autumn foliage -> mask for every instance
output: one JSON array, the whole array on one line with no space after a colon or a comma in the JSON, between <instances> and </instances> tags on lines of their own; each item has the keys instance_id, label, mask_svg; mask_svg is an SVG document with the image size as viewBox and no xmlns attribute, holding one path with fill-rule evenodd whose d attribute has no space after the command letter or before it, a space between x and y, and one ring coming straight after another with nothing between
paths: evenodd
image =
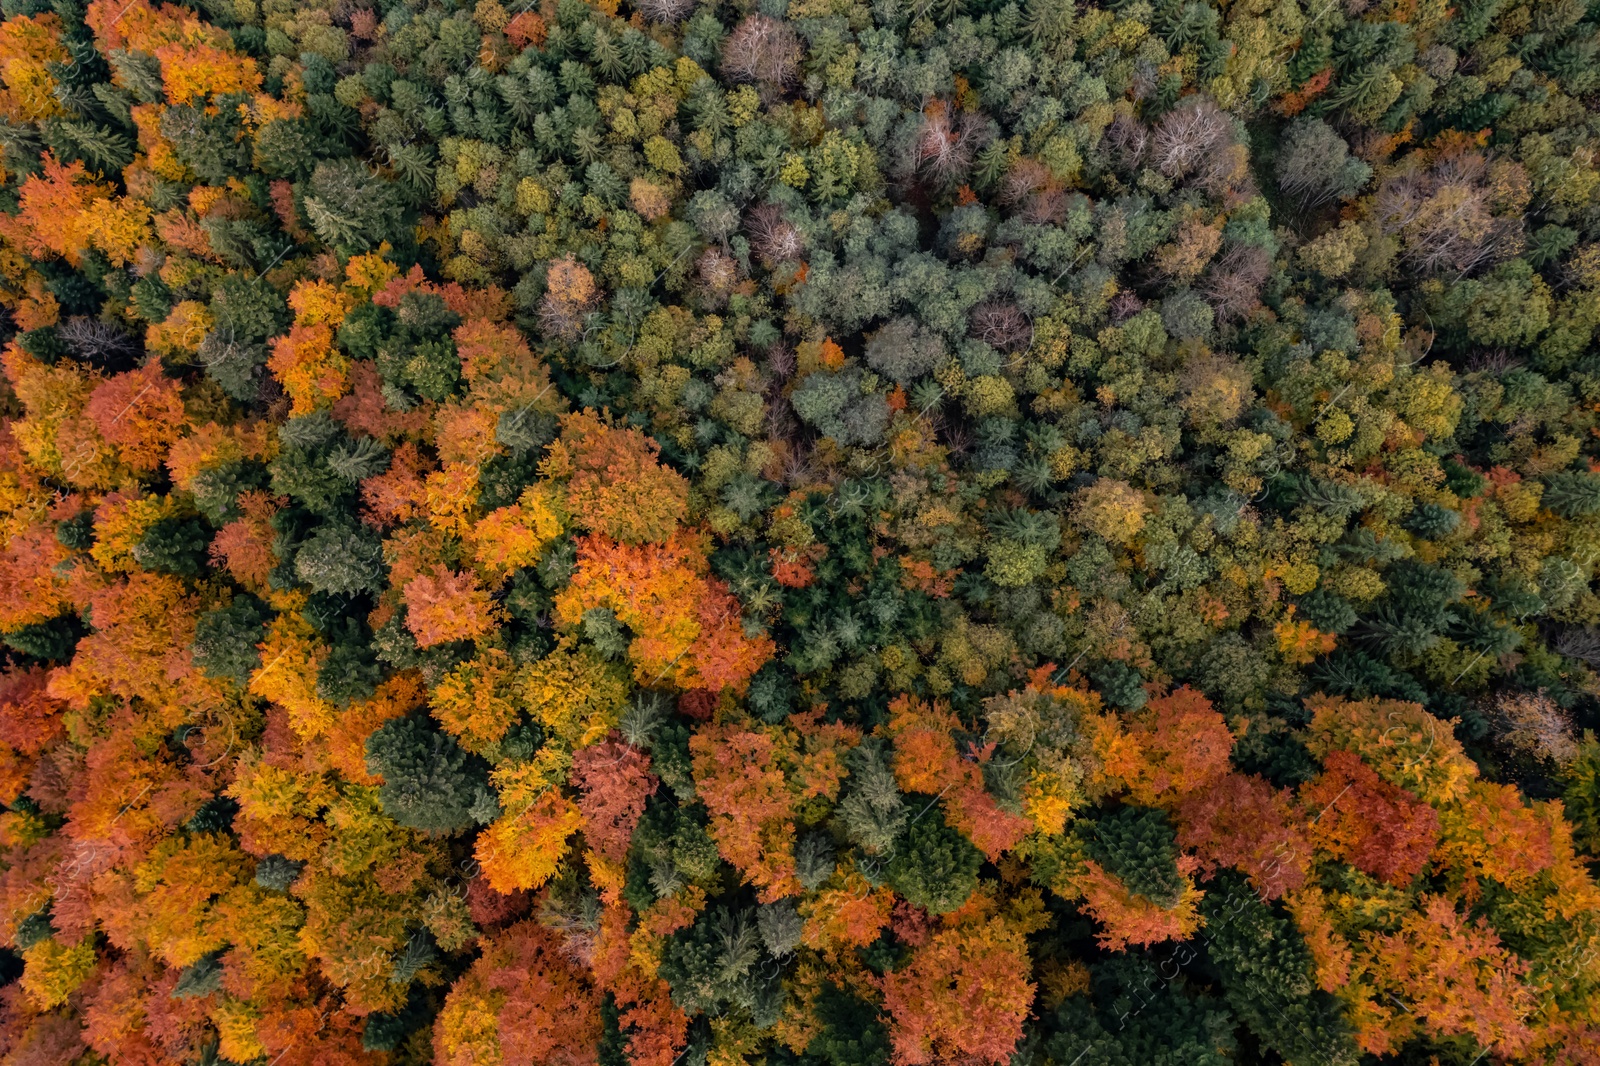
<instances>
[{"instance_id":1,"label":"autumn foliage","mask_svg":"<svg viewBox=\"0 0 1600 1066\"><path fill-rule=\"evenodd\" d=\"M1279 2L459 0L11 0L0 6L0 1066L1600 1066L1600 63L1600 3Z\"/></svg>"},{"instance_id":2,"label":"autumn foliage","mask_svg":"<svg viewBox=\"0 0 1600 1066\"><path fill-rule=\"evenodd\" d=\"M986 920L976 916L935 933L914 952L908 966L884 978L884 1005L891 1018L892 1062L910 1066L953 1058L996 1064L1007 1061L1022 1033L1022 1024L1032 1005L1036 986L1026 978L1029 971L1024 933L996 916Z\"/></svg>"}]
</instances>

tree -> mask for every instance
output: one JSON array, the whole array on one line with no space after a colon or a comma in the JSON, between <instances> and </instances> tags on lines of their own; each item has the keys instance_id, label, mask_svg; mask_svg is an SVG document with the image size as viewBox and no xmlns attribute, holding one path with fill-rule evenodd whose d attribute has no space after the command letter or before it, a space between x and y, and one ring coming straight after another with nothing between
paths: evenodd
<instances>
[{"instance_id":1,"label":"tree","mask_svg":"<svg viewBox=\"0 0 1600 1066\"><path fill-rule=\"evenodd\" d=\"M1186 685L1168 695L1150 700L1129 722L1125 731L1106 720L1101 723L1101 733L1096 744L1102 759L1101 775L1124 784L1134 802L1146 806L1170 806L1227 772L1234 739L1225 722L1205 696Z\"/></svg>"},{"instance_id":2,"label":"tree","mask_svg":"<svg viewBox=\"0 0 1600 1066\"><path fill-rule=\"evenodd\" d=\"M1187 98L1161 118L1150 137L1151 161L1160 172L1170 177L1190 177L1211 188L1220 190L1239 178L1240 160L1235 159L1232 128L1225 114L1210 97L1196 95Z\"/></svg>"},{"instance_id":3,"label":"tree","mask_svg":"<svg viewBox=\"0 0 1600 1066\"><path fill-rule=\"evenodd\" d=\"M576 753L573 762L573 781L579 792L578 807L584 818L585 838L594 850L613 862L622 862L647 800L657 789L658 779L649 772L650 757L614 737Z\"/></svg>"},{"instance_id":4,"label":"tree","mask_svg":"<svg viewBox=\"0 0 1600 1066\"><path fill-rule=\"evenodd\" d=\"M569 256L551 262L547 268L545 293L540 306L541 320L545 330L552 337L571 341L581 332L584 318L598 302L598 292L593 275L587 267Z\"/></svg>"},{"instance_id":5,"label":"tree","mask_svg":"<svg viewBox=\"0 0 1600 1066\"><path fill-rule=\"evenodd\" d=\"M476 656L458 665L445 674L434 687L429 700L432 716L469 751L479 755L498 751L498 743L521 714L516 702L517 688L514 664L506 653L499 649L485 649Z\"/></svg>"},{"instance_id":6,"label":"tree","mask_svg":"<svg viewBox=\"0 0 1600 1066\"><path fill-rule=\"evenodd\" d=\"M51 74L52 65L65 62L69 56L60 39L61 31L59 16L49 12L30 15L19 15L8 18L0 29L0 70L3 74L5 91L0 103L8 117L22 121L36 121L58 114L60 106L53 93L57 81Z\"/></svg>"},{"instance_id":7,"label":"tree","mask_svg":"<svg viewBox=\"0 0 1600 1066\"><path fill-rule=\"evenodd\" d=\"M367 772L384 780L379 795L385 812L402 824L432 834L450 834L492 821L498 815L498 803L487 781L487 765L460 748L453 739L434 730L422 716L413 715L388 721L370 737L367 743Z\"/></svg>"},{"instance_id":8,"label":"tree","mask_svg":"<svg viewBox=\"0 0 1600 1066\"><path fill-rule=\"evenodd\" d=\"M560 445L571 466L567 490L567 509L580 525L627 544L667 541L686 516L688 484L681 476L657 461L659 446L637 430L612 428L588 411L564 418Z\"/></svg>"},{"instance_id":9,"label":"tree","mask_svg":"<svg viewBox=\"0 0 1600 1066\"><path fill-rule=\"evenodd\" d=\"M697 733L690 738L696 791L711 815L711 833L722 856L759 890L764 903L798 891L793 850L793 796L778 757L778 746L771 734L726 727Z\"/></svg>"},{"instance_id":10,"label":"tree","mask_svg":"<svg viewBox=\"0 0 1600 1066\"><path fill-rule=\"evenodd\" d=\"M588 1066L595 1063L601 1027L599 999L586 978L563 954L555 934L536 921L524 921L501 934L448 995L434 1026L433 1045L437 1061L455 1066L492 1061L548 1062L554 1066Z\"/></svg>"},{"instance_id":11,"label":"tree","mask_svg":"<svg viewBox=\"0 0 1600 1066\"><path fill-rule=\"evenodd\" d=\"M1562 471L1550 476L1542 501L1545 506L1566 518L1578 518L1600 513L1600 477L1591 472Z\"/></svg>"},{"instance_id":12,"label":"tree","mask_svg":"<svg viewBox=\"0 0 1600 1066\"><path fill-rule=\"evenodd\" d=\"M1266 899L1275 899L1305 883L1310 867L1310 847L1291 805L1292 799L1287 790L1275 789L1259 776L1230 773L1189 794L1175 810L1178 844L1193 851L1206 863L1234 868L1248 875L1252 887Z\"/></svg>"},{"instance_id":13,"label":"tree","mask_svg":"<svg viewBox=\"0 0 1600 1066\"><path fill-rule=\"evenodd\" d=\"M1186 885L1177 867L1178 854L1173 832L1163 812L1147 808L1122 807L1095 822L1088 844L1089 853L1132 892L1164 908L1176 906Z\"/></svg>"},{"instance_id":14,"label":"tree","mask_svg":"<svg viewBox=\"0 0 1600 1066\"><path fill-rule=\"evenodd\" d=\"M33 173L24 180L19 191L20 219L24 225L29 251L35 255L48 254L59 255L76 266L91 246L93 230L92 207L110 198L110 189L91 181L81 161L62 164L48 151L42 158L42 176Z\"/></svg>"},{"instance_id":15,"label":"tree","mask_svg":"<svg viewBox=\"0 0 1600 1066\"><path fill-rule=\"evenodd\" d=\"M775 975L764 979L753 971L762 957L761 940L751 914L718 907L703 912L691 927L674 935L663 951L661 975L671 988L674 1003L687 1014L714 1013L731 1006L766 1014L776 984Z\"/></svg>"},{"instance_id":16,"label":"tree","mask_svg":"<svg viewBox=\"0 0 1600 1066\"><path fill-rule=\"evenodd\" d=\"M487 635L497 624L501 616L499 608L470 572L453 572L442 565L435 565L431 571L412 578L404 587L403 596L406 607L406 625L422 649L457 640L470 640Z\"/></svg>"},{"instance_id":17,"label":"tree","mask_svg":"<svg viewBox=\"0 0 1600 1066\"><path fill-rule=\"evenodd\" d=\"M542 485L525 489L514 505L498 508L473 527L471 534L477 562L492 573L505 574L520 568L536 564L550 544L562 532L562 522L551 492Z\"/></svg>"},{"instance_id":18,"label":"tree","mask_svg":"<svg viewBox=\"0 0 1600 1066\"><path fill-rule=\"evenodd\" d=\"M116 447L121 461L134 470L148 474L167 458L168 449L184 430L185 415L178 385L163 375L159 364L151 363L142 368L112 377L96 387L85 408L85 413L105 440Z\"/></svg>"},{"instance_id":19,"label":"tree","mask_svg":"<svg viewBox=\"0 0 1600 1066\"><path fill-rule=\"evenodd\" d=\"M946 354L944 343L937 333L926 330L912 316L900 316L890 321L873 334L866 344L865 357L869 366L878 373L903 386L908 386L916 379L933 371L943 362Z\"/></svg>"},{"instance_id":20,"label":"tree","mask_svg":"<svg viewBox=\"0 0 1600 1066\"><path fill-rule=\"evenodd\" d=\"M362 252L378 247L385 241L397 243L402 239L405 216L402 198L392 182L378 175L358 160L347 158L318 162L310 178L304 202L305 215L316 235L331 246L346 252Z\"/></svg>"},{"instance_id":21,"label":"tree","mask_svg":"<svg viewBox=\"0 0 1600 1066\"><path fill-rule=\"evenodd\" d=\"M247 594L237 596L226 606L215 609L200 617L196 624L194 651L195 664L211 676L232 679L242 687L248 685L251 675L261 666L261 655L258 645L265 636L264 626L271 616L265 604L255 597Z\"/></svg>"},{"instance_id":22,"label":"tree","mask_svg":"<svg viewBox=\"0 0 1600 1066\"><path fill-rule=\"evenodd\" d=\"M1379 879L1398 885L1406 884L1426 865L1439 835L1439 818L1434 809L1403 789L1384 782L1353 753L1335 750L1324 757L1324 774L1301 789L1300 799L1315 816L1309 832L1312 843Z\"/></svg>"},{"instance_id":23,"label":"tree","mask_svg":"<svg viewBox=\"0 0 1600 1066\"><path fill-rule=\"evenodd\" d=\"M312 325L295 324L288 333L273 340L267 366L283 389L293 400L293 413L301 416L326 407L348 392L349 361L333 346L333 331L326 323Z\"/></svg>"},{"instance_id":24,"label":"tree","mask_svg":"<svg viewBox=\"0 0 1600 1066\"><path fill-rule=\"evenodd\" d=\"M1421 912L1407 913L1397 933L1369 936L1370 963L1380 987L1399 995L1407 1013L1392 1019L1391 1039L1402 1040L1415 1026L1438 1038L1465 1035L1498 1052L1516 1055L1529 1045L1533 1034L1527 1022L1535 1001L1522 980L1527 965L1502 945L1498 937L1482 918L1470 924L1445 897L1426 895Z\"/></svg>"},{"instance_id":25,"label":"tree","mask_svg":"<svg viewBox=\"0 0 1600 1066\"><path fill-rule=\"evenodd\" d=\"M28 784L28 776L34 765L33 759L61 736L64 727L61 718L62 704L47 693L48 674L42 666L29 669L10 669L0 676L0 744L5 745L0 750L0 800L12 806Z\"/></svg>"},{"instance_id":26,"label":"tree","mask_svg":"<svg viewBox=\"0 0 1600 1066\"><path fill-rule=\"evenodd\" d=\"M902 695L891 704L890 734L895 742L893 767L896 781L904 791L942 796L948 823L965 834L991 862L1016 845L1032 825L1026 818L1001 808L984 787L984 776L977 759L962 759L951 734L957 724L946 707L918 702ZM981 754L985 760L992 756L992 749Z\"/></svg>"},{"instance_id":27,"label":"tree","mask_svg":"<svg viewBox=\"0 0 1600 1066\"><path fill-rule=\"evenodd\" d=\"M1181 978L1151 981L1148 964L1130 959L1110 959L1089 971L1087 994L1075 994L1066 999L1055 1012L1056 1033L1047 1040L1048 1053L1057 1061L1069 1061L1075 1056L1082 1056L1081 1062L1122 1066L1137 1063L1207 1066L1219 1066L1232 1060L1236 1047L1231 1031L1233 1021L1224 1004L1212 996L1191 991L1191 983Z\"/></svg>"},{"instance_id":28,"label":"tree","mask_svg":"<svg viewBox=\"0 0 1600 1066\"><path fill-rule=\"evenodd\" d=\"M789 398L794 410L804 421L843 446L871 446L880 442L887 427L889 411L883 395L863 388L859 369L849 368L842 371L818 370L806 376Z\"/></svg>"},{"instance_id":29,"label":"tree","mask_svg":"<svg viewBox=\"0 0 1600 1066\"><path fill-rule=\"evenodd\" d=\"M276 561L272 549L274 535L270 519L277 509L276 502L264 491L252 490L238 494L237 505L243 516L224 525L212 539L209 551L213 564L224 568L239 583L255 591L263 590Z\"/></svg>"},{"instance_id":30,"label":"tree","mask_svg":"<svg viewBox=\"0 0 1600 1066\"><path fill-rule=\"evenodd\" d=\"M1101 479L1077 493L1072 513L1074 523L1114 544L1127 544L1132 542L1143 528L1148 509L1142 494L1124 482L1108 479Z\"/></svg>"},{"instance_id":31,"label":"tree","mask_svg":"<svg viewBox=\"0 0 1600 1066\"><path fill-rule=\"evenodd\" d=\"M737 80L758 82L769 91L780 91L795 80L803 50L799 37L787 23L763 14L751 14L738 24L723 43L722 72Z\"/></svg>"},{"instance_id":32,"label":"tree","mask_svg":"<svg viewBox=\"0 0 1600 1066\"><path fill-rule=\"evenodd\" d=\"M583 817L577 806L557 791L547 789L531 800L521 813L504 813L478 837L473 853L491 887L502 894L538 888L551 878L566 851L568 838L583 827Z\"/></svg>"},{"instance_id":33,"label":"tree","mask_svg":"<svg viewBox=\"0 0 1600 1066\"><path fill-rule=\"evenodd\" d=\"M295 552L295 574L315 591L338 594L355 594L377 590L383 573L381 545L375 535L365 528L331 523L318 527Z\"/></svg>"},{"instance_id":34,"label":"tree","mask_svg":"<svg viewBox=\"0 0 1600 1066\"><path fill-rule=\"evenodd\" d=\"M911 823L895 849L887 867L888 882L906 900L935 914L949 913L963 906L976 888L982 856L964 836L947 826L941 813L934 809Z\"/></svg>"},{"instance_id":35,"label":"tree","mask_svg":"<svg viewBox=\"0 0 1600 1066\"><path fill-rule=\"evenodd\" d=\"M1290 920L1280 917L1234 874L1217 878L1201 903L1207 930L1207 954L1219 973L1225 998L1237 1014L1265 1044L1289 1060L1303 1057L1341 1064L1353 1064L1357 1057L1343 1009L1333 997L1314 986L1310 953Z\"/></svg>"},{"instance_id":36,"label":"tree","mask_svg":"<svg viewBox=\"0 0 1600 1066\"><path fill-rule=\"evenodd\" d=\"M1320 119L1302 117L1291 122L1281 140L1277 162L1277 180L1280 189L1305 212L1337 199L1345 199L1353 195L1371 179L1372 168L1359 159L1350 157L1346 141Z\"/></svg>"},{"instance_id":37,"label":"tree","mask_svg":"<svg viewBox=\"0 0 1600 1066\"><path fill-rule=\"evenodd\" d=\"M688 1019L671 1000L670 989L664 981L651 981L628 972L613 993L619 1012L618 1020L619 1030L626 1034L625 1049L629 1062L641 1066L670 1066L687 1042Z\"/></svg>"},{"instance_id":38,"label":"tree","mask_svg":"<svg viewBox=\"0 0 1600 1066\"><path fill-rule=\"evenodd\" d=\"M664 544L632 546L595 535L578 538L577 569L567 587L556 595L556 616L564 626L578 626L594 608L607 608L635 634L628 648L637 681L650 685L668 677L681 689L744 690L753 674L771 657L774 646L770 636L746 637L741 621L739 604L721 580L708 575L703 546L683 531Z\"/></svg>"},{"instance_id":39,"label":"tree","mask_svg":"<svg viewBox=\"0 0 1600 1066\"><path fill-rule=\"evenodd\" d=\"M1130 944L1143 947L1169 940L1187 939L1203 923L1195 905L1203 895L1187 878L1152 889L1147 878L1135 878L1144 890L1161 892L1164 898L1160 901L1135 891L1118 876L1093 859L1084 859L1080 870L1069 874L1061 889L1082 894L1084 911L1103 927L1096 935L1097 942L1105 951L1123 952ZM1147 872L1135 866L1135 874Z\"/></svg>"},{"instance_id":40,"label":"tree","mask_svg":"<svg viewBox=\"0 0 1600 1066\"><path fill-rule=\"evenodd\" d=\"M890 1019L891 1060L898 1066L910 1066L956 1056L996 1064L1007 1061L1023 1034L1023 1024L1032 1004L1036 986L1026 976L1029 972L1027 948L1023 935L999 918L974 920L939 931L913 953L907 966L883 977L884 1005Z\"/></svg>"},{"instance_id":41,"label":"tree","mask_svg":"<svg viewBox=\"0 0 1600 1066\"><path fill-rule=\"evenodd\" d=\"M1482 154L1449 146L1429 163L1419 154L1408 157L1405 163L1379 185L1374 201L1374 212L1385 233L1399 236L1405 257L1424 272L1436 274L1445 271L1466 274L1492 261L1520 227L1520 218L1497 217L1486 187L1489 167Z\"/></svg>"}]
</instances>

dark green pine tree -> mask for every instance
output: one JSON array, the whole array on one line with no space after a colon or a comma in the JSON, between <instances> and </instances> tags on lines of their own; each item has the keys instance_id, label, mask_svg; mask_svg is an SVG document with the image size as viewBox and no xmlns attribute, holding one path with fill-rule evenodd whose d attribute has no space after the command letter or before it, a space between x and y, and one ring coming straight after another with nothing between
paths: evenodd
<instances>
[{"instance_id":1,"label":"dark green pine tree","mask_svg":"<svg viewBox=\"0 0 1600 1066\"><path fill-rule=\"evenodd\" d=\"M1230 871L1211 884L1201 904L1208 956L1218 975L1227 1003L1265 1046L1291 1062L1335 1066L1353 1066L1359 1060L1340 1001L1314 985L1311 954L1290 918L1261 901L1242 876Z\"/></svg>"},{"instance_id":2,"label":"dark green pine tree","mask_svg":"<svg viewBox=\"0 0 1600 1066\"><path fill-rule=\"evenodd\" d=\"M1543 505L1565 518L1577 518L1600 514L1600 474L1581 471L1565 471L1551 475L1547 480L1545 493L1542 498Z\"/></svg>"},{"instance_id":3,"label":"dark green pine tree","mask_svg":"<svg viewBox=\"0 0 1600 1066\"><path fill-rule=\"evenodd\" d=\"M765 954L756 916L749 910L735 911L719 906L702 913L694 926L674 935L664 948L660 974L668 983L674 1002L688 1013L721 1013L735 1009L747 1015L758 1027L767 1028L777 1022L784 1000L781 971Z\"/></svg>"},{"instance_id":4,"label":"dark green pine tree","mask_svg":"<svg viewBox=\"0 0 1600 1066\"><path fill-rule=\"evenodd\" d=\"M488 764L460 748L453 738L434 729L428 717L414 715L389 721L369 738L366 749L368 772L384 779L378 795L385 812L403 825L429 833L442 835L458 832L492 821L499 813L498 803L487 778Z\"/></svg>"},{"instance_id":5,"label":"dark green pine tree","mask_svg":"<svg viewBox=\"0 0 1600 1066\"><path fill-rule=\"evenodd\" d=\"M947 824L940 810L931 804L932 797L923 797L917 805L926 811L910 823L906 831L895 843L895 849L886 869L890 885L910 902L937 914L948 913L962 907L977 886L982 856L965 836Z\"/></svg>"},{"instance_id":6,"label":"dark green pine tree","mask_svg":"<svg viewBox=\"0 0 1600 1066\"><path fill-rule=\"evenodd\" d=\"M190 577L199 577L206 569L206 551L209 541L209 534L199 518L174 518L162 519L153 525L135 546L132 553L135 560L146 569Z\"/></svg>"},{"instance_id":7,"label":"dark green pine tree","mask_svg":"<svg viewBox=\"0 0 1600 1066\"><path fill-rule=\"evenodd\" d=\"M87 631L80 617L74 614L65 614L41 623L26 625L0 636L5 645L26 656L43 661L66 662L72 658L77 644Z\"/></svg>"},{"instance_id":8,"label":"dark green pine tree","mask_svg":"<svg viewBox=\"0 0 1600 1066\"><path fill-rule=\"evenodd\" d=\"M330 651L319 667L317 683L318 695L341 706L347 706L354 700L370 698L383 678L383 670L373 649L371 632L360 618L347 616L337 619L326 634L330 641Z\"/></svg>"},{"instance_id":9,"label":"dark green pine tree","mask_svg":"<svg viewBox=\"0 0 1600 1066\"><path fill-rule=\"evenodd\" d=\"M367 527L353 523L337 522L320 526L300 547L296 554L294 567L296 576L315 591L349 595L378 590L383 577L382 550L380 539Z\"/></svg>"},{"instance_id":10,"label":"dark green pine tree","mask_svg":"<svg viewBox=\"0 0 1600 1066\"><path fill-rule=\"evenodd\" d=\"M1164 811L1147 808L1122 807L1096 820L1088 842L1088 853L1108 871L1120 879L1130 891L1164 907L1176 905L1183 888L1183 880L1176 866L1178 851L1173 830Z\"/></svg>"},{"instance_id":11,"label":"dark green pine tree","mask_svg":"<svg viewBox=\"0 0 1600 1066\"><path fill-rule=\"evenodd\" d=\"M260 666L261 656L258 645L265 637L264 627L271 617L271 611L262 601L248 594L239 594L228 605L213 610L201 616L197 623L193 652L195 664L212 677L232 679L241 686L246 685L252 673Z\"/></svg>"},{"instance_id":12,"label":"dark green pine tree","mask_svg":"<svg viewBox=\"0 0 1600 1066\"><path fill-rule=\"evenodd\" d=\"M1195 992L1190 983L1196 952L1180 953L1160 960L1144 955L1113 957L1093 966L1089 995L1072 995L1059 1006L1053 1019L1055 1032L1045 1042L1045 1051L1052 1062L1082 1066L1225 1066L1236 1061L1235 1020L1223 1002L1213 996Z\"/></svg>"}]
</instances>

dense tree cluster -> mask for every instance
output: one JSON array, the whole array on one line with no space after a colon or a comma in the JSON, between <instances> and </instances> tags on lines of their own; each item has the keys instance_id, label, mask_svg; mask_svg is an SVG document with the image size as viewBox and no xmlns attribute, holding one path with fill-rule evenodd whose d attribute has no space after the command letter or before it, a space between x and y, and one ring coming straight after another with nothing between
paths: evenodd
<instances>
[{"instance_id":1,"label":"dense tree cluster","mask_svg":"<svg viewBox=\"0 0 1600 1066\"><path fill-rule=\"evenodd\" d=\"M1600 5L1490 0L521 0L0 0L0 1064L733 1066L1593 1063L1600 1031L1600 121Z\"/></svg>"}]
</instances>

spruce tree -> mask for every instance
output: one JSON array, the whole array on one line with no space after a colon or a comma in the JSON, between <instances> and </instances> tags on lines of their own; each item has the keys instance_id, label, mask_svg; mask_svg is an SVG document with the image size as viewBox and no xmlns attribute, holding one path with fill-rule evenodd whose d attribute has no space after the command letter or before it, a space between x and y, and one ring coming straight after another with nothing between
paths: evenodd
<instances>
[{"instance_id":1,"label":"spruce tree","mask_svg":"<svg viewBox=\"0 0 1600 1066\"><path fill-rule=\"evenodd\" d=\"M193 651L195 664L212 677L231 679L242 687L248 684L251 675L261 664L261 654L257 645L265 639L265 626L272 616L268 606L250 594L238 594L226 606L215 609L200 617L197 623Z\"/></svg>"},{"instance_id":2,"label":"spruce tree","mask_svg":"<svg viewBox=\"0 0 1600 1066\"><path fill-rule=\"evenodd\" d=\"M448 835L490 822L498 815L498 803L487 779L487 763L461 749L454 739L434 728L427 717L414 715L388 721L368 739L366 749L368 773L384 778L378 794L385 812L403 825L434 835Z\"/></svg>"},{"instance_id":3,"label":"spruce tree","mask_svg":"<svg viewBox=\"0 0 1600 1066\"><path fill-rule=\"evenodd\" d=\"M933 797L917 797L916 806L925 812L912 819L905 832L896 842L894 853L887 866L889 884L910 902L935 914L949 913L962 906L977 886L982 856L965 836L947 824L940 810L930 806Z\"/></svg>"}]
</instances>

